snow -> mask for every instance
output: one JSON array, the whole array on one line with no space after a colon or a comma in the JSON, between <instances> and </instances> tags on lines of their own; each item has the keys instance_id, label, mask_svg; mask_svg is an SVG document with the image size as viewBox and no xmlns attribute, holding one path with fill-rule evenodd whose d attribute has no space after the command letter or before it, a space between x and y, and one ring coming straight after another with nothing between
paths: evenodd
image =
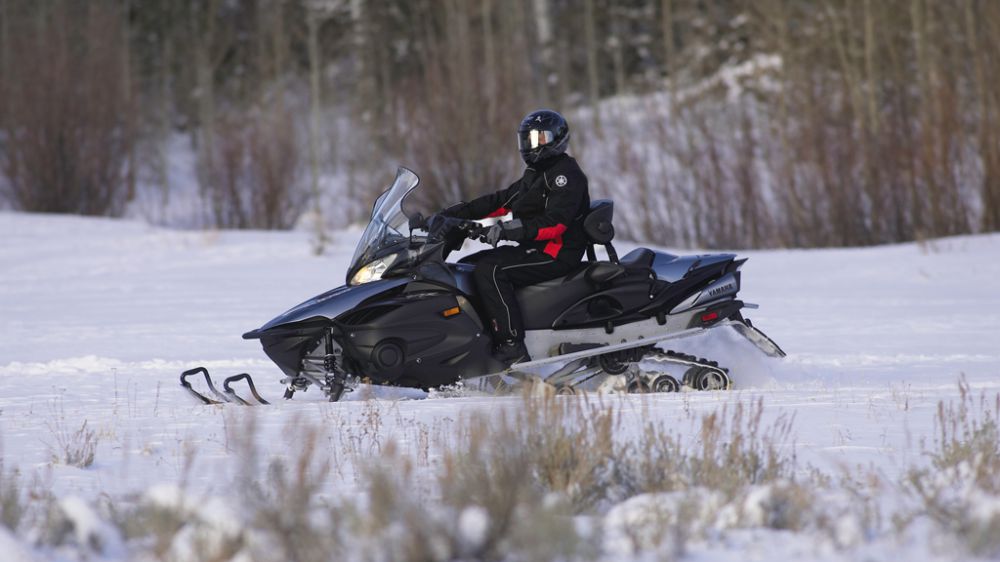
<instances>
[{"instance_id":1,"label":"snow","mask_svg":"<svg viewBox=\"0 0 1000 562\"><path fill-rule=\"evenodd\" d=\"M41 559L32 554L28 548L24 545L4 526L0 525L0 552L3 553L5 562L37 562Z\"/></svg>"},{"instance_id":2,"label":"snow","mask_svg":"<svg viewBox=\"0 0 1000 562\"><path fill-rule=\"evenodd\" d=\"M662 535L663 525L682 525L694 528L703 528L713 525L715 516L726 504L722 495L711 490L698 489L689 491L637 495L613 507L604 517L604 547L606 552L615 558L624 559L646 551L661 551L667 553L680 550L680 546L673 543L676 538Z\"/></svg>"},{"instance_id":3,"label":"snow","mask_svg":"<svg viewBox=\"0 0 1000 562\"><path fill-rule=\"evenodd\" d=\"M479 506L470 506L463 509L458 519L458 534L463 546L466 551L474 551L478 548L485 542L489 528L490 520L488 512L483 508Z\"/></svg>"},{"instance_id":4,"label":"snow","mask_svg":"<svg viewBox=\"0 0 1000 562\"><path fill-rule=\"evenodd\" d=\"M455 443L461 423L479 414L494 416L523 407L520 398L363 387L339 404L327 404L315 390L280 402L280 373L255 342L240 337L297 303L342 283L358 230L339 231L325 256L311 255L308 232L176 231L132 221L0 212L0 457L4 466L42 475L73 526L76 542L105 544L96 556L118 561L122 546L97 505L100 498L134 496L182 511L203 524L184 528L190 541L225 540L241 530L242 516L228 499L239 490L241 470L292 456L297 428L312 422L330 428L323 444L336 452L322 495L351 494L358 477L351 459L370 458L393 442L403 454L428 460L414 470L429 482L440 444ZM688 412L711 412L723 406L763 398L765 423L794 415L793 446L799 465L835 474L862 466L895 483L909 466L928 462L920 447L934 439L937 402L959 399L958 380L992 397L1000 388L1000 237L993 233L874 248L737 252L744 258L742 299L761 306L747 315L790 354L782 361L767 358L732 332L713 332L686 342L683 351L715 359L734 373L734 392L618 397L607 402L638 427L655 419L681 431L691 429ZM687 544L682 556L691 560L786 559L852 559L855 547L871 560L948 560L918 533L872 542L847 497L827 502L835 516L829 536L766 528L763 510L773 489L760 488L738 508L730 505L705 515L704 525L719 538ZM637 496L611 508L592 527L603 531L607 559L674 557L673 545L642 536L642 521L672 512L681 496ZM204 364L216 377L251 371L262 394L277 403L269 408L207 407L195 403L176 383L181 370ZM84 421L99 434L95 463L85 469L52 462L53 427L75 431ZM456 515L457 537L468 549L482 541L490 524L488 512L468 506ZM46 559L45 552L0 526L0 552L11 561ZM1000 499L957 489L973 509L969 516L986 525L998 518ZM256 426L256 459L243 461L239 431ZM176 540L171 554L184 559L183 539ZM635 536L652 551L636 551Z\"/></svg>"},{"instance_id":5,"label":"snow","mask_svg":"<svg viewBox=\"0 0 1000 562\"><path fill-rule=\"evenodd\" d=\"M116 531L103 521L88 503L80 497L72 496L60 500L59 506L69 525L72 530L76 543L85 549L109 556L122 556L124 552L120 537Z\"/></svg>"}]
</instances>

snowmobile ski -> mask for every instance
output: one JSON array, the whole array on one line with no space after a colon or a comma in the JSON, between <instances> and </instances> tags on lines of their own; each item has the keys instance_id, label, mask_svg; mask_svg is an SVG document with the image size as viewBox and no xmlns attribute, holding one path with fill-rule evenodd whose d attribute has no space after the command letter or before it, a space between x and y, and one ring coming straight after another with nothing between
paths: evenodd
<instances>
[{"instance_id":1,"label":"snowmobile ski","mask_svg":"<svg viewBox=\"0 0 1000 562\"><path fill-rule=\"evenodd\" d=\"M220 392L215 386L208 370L204 367L197 367L183 372L180 377L180 385L205 405L232 403L242 405L253 405L241 397L232 389L231 384L237 381L245 379L252 395L259 404L267 405L271 404L260 396L256 389L251 376L247 373L243 373L226 378L223 382L224 392ZM216 399L210 398L195 390L187 378L197 374L202 374L209 390Z\"/></svg>"}]
</instances>

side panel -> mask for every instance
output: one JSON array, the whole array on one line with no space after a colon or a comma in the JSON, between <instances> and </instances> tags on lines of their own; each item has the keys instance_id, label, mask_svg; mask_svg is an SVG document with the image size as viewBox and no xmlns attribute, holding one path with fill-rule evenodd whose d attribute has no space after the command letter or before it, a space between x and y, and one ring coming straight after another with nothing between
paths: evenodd
<instances>
[{"instance_id":1,"label":"side panel","mask_svg":"<svg viewBox=\"0 0 1000 562\"><path fill-rule=\"evenodd\" d=\"M643 308L643 312L650 314L663 314L678 310L678 305L688 302L693 303L704 288L708 286L718 279L726 275L727 267L731 264L731 259L713 259L708 265L703 262L693 261L691 265L692 269L676 282L664 283L658 288L654 298L649 305ZM729 255L719 255L712 258ZM658 285L663 282L658 279ZM698 267L694 267L697 263Z\"/></svg>"},{"instance_id":2,"label":"side panel","mask_svg":"<svg viewBox=\"0 0 1000 562\"><path fill-rule=\"evenodd\" d=\"M629 318L640 309L649 304L651 299L652 279L646 272L636 271L624 274L610 282L609 286L601 290L592 289L586 296L566 309L552 324L555 329L564 329L600 325L609 322L616 323Z\"/></svg>"},{"instance_id":3,"label":"side panel","mask_svg":"<svg viewBox=\"0 0 1000 562\"><path fill-rule=\"evenodd\" d=\"M387 299L373 300L343 316L337 323L343 332L341 340L345 355L353 364L347 366L355 374L372 379L376 383L428 388L453 383L461 378L495 370L490 352L491 342L471 304L463 297L446 291L410 293Z\"/></svg>"},{"instance_id":4,"label":"side panel","mask_svg":"<svg viewBox=\"0 0 1000 562\"><path fill-rule=\"evenodd\" d=\"M671 310L671 314L683 311L695 306L718 300L725 297L735 297L740 288L740 273L737 271L723 276L709 284L698 292L693 293L686 299Z\"/></svg>"}]
</instances>

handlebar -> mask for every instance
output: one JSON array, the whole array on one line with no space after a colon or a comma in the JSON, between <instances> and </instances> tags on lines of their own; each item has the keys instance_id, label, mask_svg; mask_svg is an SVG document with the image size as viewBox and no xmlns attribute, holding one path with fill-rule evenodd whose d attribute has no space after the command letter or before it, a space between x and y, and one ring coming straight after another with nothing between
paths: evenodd
<instances>
[{"instance_id":1,"label":"handlebar","mask_svg":"<svg viewBox=\"0 0 1000 562\"><path fill-rule=\"evenodd\" d=\"M457 227L461 230L466 233L466 237L474 239L484 236L487 228L475 221L464 221Z\"/></svg>"},{"instance_id":2,"label":"handlebar","mask_svg":"<svg viewBox=\"0 0 1000 562\"><path fill-rule=\"evenodd\" d=\"M425 219L421 216L415 220L411 218L411 229L416 228L426 230L430 238L441 239L459 235L468 239L477 239L484 235L486 228L477 222L439 214L435 214Z\"/></svg>"}]
</instances>

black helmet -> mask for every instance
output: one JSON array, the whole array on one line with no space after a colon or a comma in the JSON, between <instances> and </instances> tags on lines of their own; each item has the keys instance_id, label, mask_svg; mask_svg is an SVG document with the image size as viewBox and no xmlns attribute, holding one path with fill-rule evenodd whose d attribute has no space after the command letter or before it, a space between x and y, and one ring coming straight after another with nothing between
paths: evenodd
<instances>
[{"instance_id":1,"label":"black helmet","mask_svg":"<svg viewBox=\"0 0 1000 562\"><path fill-rule=\"evenodd\" d=\"M569 127L563 116L554 111L542 109L532 112L523 119L518 130L518 144L523 161L529 165L562 154L566 151L569 138Z\"/></svg>"}]
</instances>

